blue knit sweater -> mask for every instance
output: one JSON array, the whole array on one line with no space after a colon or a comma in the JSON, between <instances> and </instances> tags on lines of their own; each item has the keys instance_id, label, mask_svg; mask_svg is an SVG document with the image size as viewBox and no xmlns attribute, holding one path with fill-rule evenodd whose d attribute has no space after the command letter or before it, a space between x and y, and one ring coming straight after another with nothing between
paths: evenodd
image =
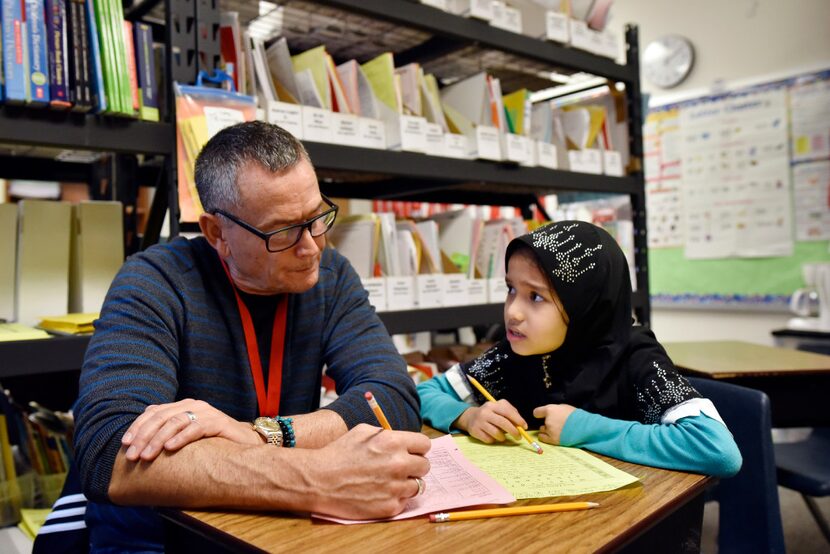
<instances>
[{"instance_id":1,"label":"blue knit sweater","mask_svg":"<svg viewBox=\"0 0 830 554\"><path fill-rule=\"evenodd\" d=\"M106 501L113 466L123 433L146 406L190 398L202 399L237 420L252 420L259 414L237 303L215 250L202 238L190 240L179 238L168 244L155 246L128 259L111 285L83 363L77 405L76 459L86 495L93 500ZM280 408L282 415L307 413L318 409L323 366L336 383L339 398L327 407L339 414L350 428L361 422L377 423L362 394L367 390L374 392L394 429L420 430L419 401L414 386L383 325L368 302L367 295L349 261L330 248L323 251L318 284L306 293L290 295Z\"/></svg>"}]
</instances>

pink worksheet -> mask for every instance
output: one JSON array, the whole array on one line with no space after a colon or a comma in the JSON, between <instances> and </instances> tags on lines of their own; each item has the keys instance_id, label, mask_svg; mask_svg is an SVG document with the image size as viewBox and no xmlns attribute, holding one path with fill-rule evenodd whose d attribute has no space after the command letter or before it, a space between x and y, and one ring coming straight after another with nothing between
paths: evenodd
<instances>
[{"instance_id":1,"label":"pink worksheet","mask_svg":"<svg viewBox=\"0 0 830 554\"><path fill-rule=\"evenodd\" d=\"M432 447L427 456L431 465L430 471L424 478L426 486L424 494L411 499L402 513L388 520L396 520L469 506L488 504L504 504L514 502L515 498L510 492L468 460L457 447L449 434L432 440ZM313 517L345 524L363 523L387 520L350 520L332 517L320 514L312 514Z\"/></svg>"}]
</instances>

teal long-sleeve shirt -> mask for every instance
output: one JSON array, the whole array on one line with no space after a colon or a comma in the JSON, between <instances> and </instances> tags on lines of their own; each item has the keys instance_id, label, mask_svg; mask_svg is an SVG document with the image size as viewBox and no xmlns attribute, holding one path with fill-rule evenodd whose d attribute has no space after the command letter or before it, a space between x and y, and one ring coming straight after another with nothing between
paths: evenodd
<instances>
[{"instance_id":1,"label":"teal long-sleeve shirt","mask_svg":"<svg viewBox=\"0 0 830 554\"><path fill-rule=\"evenodd\" d=\"M650 424L614 419L577 409L567 419L560 436L560 446L577 447L622 460L649 466L700 473L723 478L735 475L741 467L742 457L729 430L719 421L704 414L680 418L676 423ZM421 401L421 414L425 422L438 430L449 432L453 423L470 405L460 399L444 374L417 385Z\"/></svg>"}]
</instances>

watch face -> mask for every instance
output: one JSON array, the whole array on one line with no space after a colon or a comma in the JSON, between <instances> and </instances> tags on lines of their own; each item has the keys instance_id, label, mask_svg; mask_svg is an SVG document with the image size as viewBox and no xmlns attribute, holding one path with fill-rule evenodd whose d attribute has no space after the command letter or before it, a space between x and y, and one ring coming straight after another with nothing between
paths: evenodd
<instances>
[{"instance_id":1,"label":"watch face","mask_svg":"<svg viewBox=\"0 0 830 554\"><path fill-rule=\"evenodd\" d=\"M267 417L259 417L254 421L254 425L259 428L268 431L277 431L281 430L279 423L274 419Z\"/></svg>"},{"instance_id":2,"label":"watch face","mask_svg":"<svg viewBox=\"0 0 830 554\"><path fill-rule=\"evenodd\" d=\"M694 51L690 42L685 38L675 35L668 35L651 42L646 48L643 54L643 75L650 82L662 88L669 88L675 86L684 80L691 71L694 61Z\"/></svg>"}]
</instances>

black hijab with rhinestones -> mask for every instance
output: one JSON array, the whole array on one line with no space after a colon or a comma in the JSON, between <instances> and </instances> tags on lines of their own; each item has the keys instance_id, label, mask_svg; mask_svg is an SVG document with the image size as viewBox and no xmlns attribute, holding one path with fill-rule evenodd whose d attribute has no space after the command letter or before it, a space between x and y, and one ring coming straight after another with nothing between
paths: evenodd
<instances>
[{"instance_id":1,"label":"black hijab with rhinestones","mask_svg":"<svg viewBox=\"0 0 830 554\"><path fill-rule=\"evenodd\" d=\"M532 416L534 407L555 403L565 403L610 417L656 424L667 409L686 400L700 396L676 370L662 347L651 332L633 324L631 308L631 284L625 256L613 237L601 228L587 222L563 221L544 226L529 234L514 239L507 247L506 265L514 253L523 248L532 252L560 299L569 319L565 340L558 349L548 354L523 356L513 353L508 342L502 341L476 360L462 365L463 370L477 379L497 398L506 398L516 407L532 428L541 423Z\"/></svg>"}]
</instances>

